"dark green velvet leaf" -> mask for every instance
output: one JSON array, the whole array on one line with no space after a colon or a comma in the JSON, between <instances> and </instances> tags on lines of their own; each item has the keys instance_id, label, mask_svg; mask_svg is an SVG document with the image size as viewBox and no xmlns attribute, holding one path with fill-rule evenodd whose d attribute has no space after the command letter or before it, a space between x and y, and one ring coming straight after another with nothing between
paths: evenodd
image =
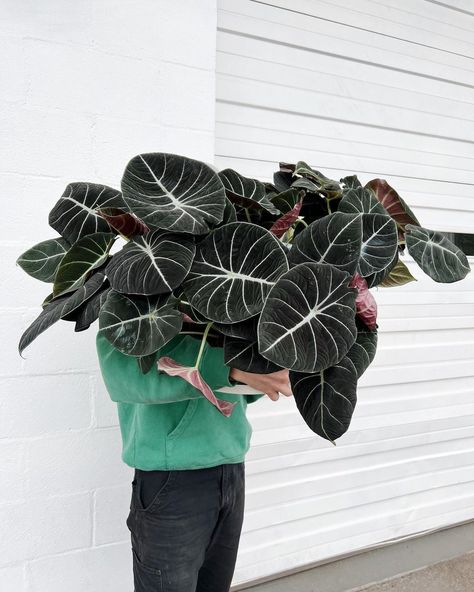
<instances>
[{"instance_id":1,"label":"dark green velvet leaf","mask_svg":"<svg viewBox=\"0 0 474 592\"><path fill-rule=\"evenodd\" d=\"M313 263L304 263L296 266L282 276L270 291L264 305L258 327L259 353L281 367L301 372L316 372L335 364L344 356L355 341L357 332L355 322L357 289L348 286L352 275L327 264Z\"/></svg>"},{"instance_id":2,"label":"dark green velvet leaf","mask_svg":"<svg viewBox=\"0 0 474 592\"><path fill-rule=\"evenodd\" d=\"M159 228L175 232L182 232L199 235L207 233L213 227L222 221L225 207L225 190L218 176L211 167L200 161L169 153L146 153L135 156L127 165L122 180L123 197L129 207L150 229Z\"/></svg>"}]
</instances>

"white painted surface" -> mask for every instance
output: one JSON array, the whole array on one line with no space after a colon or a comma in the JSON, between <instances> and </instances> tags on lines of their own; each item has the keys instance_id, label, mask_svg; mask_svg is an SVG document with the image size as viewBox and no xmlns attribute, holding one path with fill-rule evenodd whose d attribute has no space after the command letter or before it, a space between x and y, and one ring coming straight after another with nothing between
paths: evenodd
<instances>
[{"instance_id":1,"label":"white painted surface","mask_svg":"<svg viewBox=\"0 0 474 592\"><path fill-rule=\"evenodd\" d=\"M14 263L19 254L37 242L56 235L48 225L48 214L68 182L86 180L118 186L127 160L141 151L173 151L211 162L214 158L215 52L216 7L214 0L172 2L165 0L122 1L100 0L21 2L3 0L0 27L1 68L0 79L1 180L3 223L1 239L3 282L0 317L2 341L0 367L0 592L128 592L133 588L129 532L125 524L129 506L131 470L122 463L116 408L109 398L98 373L94 329L74 334L73 325L62 321L44 333L19 356L17 349L21 333L39 313L49 287L29 277Z\"/></svg>"},{"instance_id":2,"label":"white painted surface","mask_svg":"<svg viewBox=\"0 0 474 592\"><path fill-rule=\"evenodd\" d=\"M397 188L425 227L449 231L474 232L474 72L473 13L472 2L457 0L452 9L424 0L293 0L255 1L219 0L217 71L216 161L220 168L233 167L242 173L269 181L279 161L293 162L302 159L336 179L355 172L364 182L380 175ZM282 397L277 403L264 398L247 408L254 430L248 459L246 513L234 583L241 583L368 547L387 540L474 518L474 273L458 284L438 284L426 276L407 254L401 258L419 281L398 289L373 289L379 305L379 348L374 362L358 383L359 400L349 432L333 446L312 433L297 412L293 400Z\"/></svg>"}]
</instances>

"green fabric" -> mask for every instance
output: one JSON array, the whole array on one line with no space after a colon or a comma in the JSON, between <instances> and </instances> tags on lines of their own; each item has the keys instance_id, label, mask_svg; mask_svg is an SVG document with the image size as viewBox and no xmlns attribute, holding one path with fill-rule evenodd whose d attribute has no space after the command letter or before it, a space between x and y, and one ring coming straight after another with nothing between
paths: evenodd
<instances>
[{"instance_id":1,"label":"green fabric","mask_svg":"<svg viewBox=\"0 0 474 592\"><path fill-rule=\"evenodd\" d=\"M97 332L96 347L103 381L112 400L117 403L122 441L122 459L127 465L144 470L167 470L204 468L226 463L243 462L250 445L252 427L246 416L247 404L258 400L264 394L240 395L225 393L214 393L221 399L237 403L230 417L225 417L194 387L180 377L172 377L158 370L156 359L165 355L186 366L194 366L200 345L200 340L188 335L179 334L156 353L153 368L145 375L139 368L135 357L126 355L112 346L102 333ZM229 379L230 368L224 364L223 348L206 345L201 363L201 374L214 392L220 388L232 385Z\"/></svg>"}]
</instances>

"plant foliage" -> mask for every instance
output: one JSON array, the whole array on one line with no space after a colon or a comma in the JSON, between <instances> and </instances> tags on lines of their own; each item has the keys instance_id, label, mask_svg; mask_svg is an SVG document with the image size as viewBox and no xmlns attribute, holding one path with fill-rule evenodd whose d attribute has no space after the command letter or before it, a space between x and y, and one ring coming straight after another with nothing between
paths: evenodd
<instances>
[{"instance_id":1,"label":"plant foliage","mask_svg":"<svg viewBox=\"0 0 474 592\"><path fill-rule=\"evenodd\" d=\"M401 258L405 248L422 271L436 282L450 283L462 280L471 269L462 245L472 245L472 235L463 235L457 241L454 234L423 228L401 196L383 179L372 179L363 186L355 174L334 181L303 161L281 164L271 183L247 177L229 168L218 172L203 162L169 153L145 153L133 157L124 170L120 190L87 182L70 183L49 214L49 224L59 235L36 244L19 256L16 263L35 279L51 284L51 293L43 300L41 313L24 332L19 342L19 354L40 334L60 319L75 322L75 331L83 331L98 319L99 330L120 351L135 358L143 374L152 368L155 353L180 332L201 337L201 348L194 367L185 368L170 358L159 358L158 370L188 381L222 414L231 415L233 405L217 398L200 374L200 364L207 339L223 347L225 363L248 372L269 373L288 368L296 406L310 430L333 443L348 430L357 400L357 382L376 356L378 330L376 301L370 288L400 286L416 280ZM125 243L111 254L117 240Z\"/></svg>"}]
</instances>

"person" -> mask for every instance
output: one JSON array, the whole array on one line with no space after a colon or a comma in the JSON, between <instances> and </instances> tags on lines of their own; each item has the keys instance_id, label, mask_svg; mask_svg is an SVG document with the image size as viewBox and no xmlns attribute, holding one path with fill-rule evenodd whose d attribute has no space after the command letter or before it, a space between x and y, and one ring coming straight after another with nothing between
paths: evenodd
<instances>
[{"instance_id":1,"label":"person","mask_svg":"<svg viewBox=\"0 0 474 592\"><path fill-rule=\"evenodd\" d=\"M117 404L122 443L122 460L134 470L129 514L126 523L131 534L134 592L228 592L233 577L244 515L245 495L245 456L250 446L252 427L246 416L247 404L255 402L266 395L275 402L281 395L292 396L287 369L268 374L255 374L229 367L224 362L223 347L206 342L200 366L201 375L218 397L236 403L230 416L226 417L193 386L182 378L159 371L157 360L162 356L169 356L185 366L193 366L202 340L181 332L156 352L151 370L143 375L135 357L124 354L113 346L99 330L96 340L97 352L103 381L112 400ZM246 384L259 393L243 395L216 390Z\"/></svg>"}]
</instances>

